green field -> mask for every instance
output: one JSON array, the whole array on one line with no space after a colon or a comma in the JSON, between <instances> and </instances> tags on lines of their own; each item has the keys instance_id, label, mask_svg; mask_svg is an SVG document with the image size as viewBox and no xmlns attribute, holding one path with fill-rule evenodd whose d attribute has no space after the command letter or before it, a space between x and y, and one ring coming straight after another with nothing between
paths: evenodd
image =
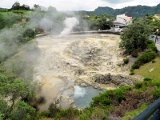
<instances>
[{"instance_id":1,"label":"green field","mask_svg":"<svg viewBox=\"0 0 160 120\"><path fill-rule=\"evenodd\" d=\"M135 74L141 75L142 76L146 78L150 78L154 80L160 80L160 57L157 57L154 61L156 62L151 63L153 62L151 62L147 64L146 64L139 69L135 70Z\"/></svg>"}]
</instances>

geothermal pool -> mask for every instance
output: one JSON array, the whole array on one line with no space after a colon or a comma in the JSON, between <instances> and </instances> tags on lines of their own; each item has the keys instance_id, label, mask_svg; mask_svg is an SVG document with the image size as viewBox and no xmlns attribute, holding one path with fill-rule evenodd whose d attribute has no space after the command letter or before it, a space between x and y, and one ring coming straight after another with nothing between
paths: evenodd
<instances>
[{"instance_id":1,"label":"geothermal pool","mask_svg":"<svg viewBox=\"0 0 160 120\"><path fill-rule=\"evenodd\" d=\"M100 90L96 89L91 86L85 87L75 86L74 89L75 87L74 92L74 98L75 106L79 108L83 108L81 109L88 107L89 107L90 103L94 97L99 95L102 91L103 90Z\"/></svg>"},{"instance_id":2,"label":"geothermal pool","mask_svg":"<svg viewBox=\"0 0 160 120\"><path fill-rule=\"evenodd\" d=\"M84 107L89 105L89 103L94 96L98 95L99 91L90 87L80 92L85 92L83 97L79 97L82 99L75 98L74 94L76 89L75 85L83 83L90 85L95 85L92 77L97 74L105 74L109 73L116 74L128 74L127 68L120 67L117 65L123 61L123 57L120 56L120 51L119 46L120 38L118 35L104 34L87 34L85 35L70 35L62 37L54 36L50 35L42 37L36 39L37 45L40 50L41 55L40 56L37 64L34 69L34 80L39 82L41 89L39 95L46 98L46 103L40 106L40 109L47 109L48 107L54 100L59 99L60 101L59 106L66 108L72 105L74 105L85 108Z\"/></svg>"},{"instance_id":3,"label":"geothermal pool","mask_svg":"<svg viewBox=\"0 0 160 120\"><path fill-rule=\"evenodd\" d=\"M34 42L34 44L26 45L26 49L20 50L20 52L7 62L6 62L8 66L15 65L20 66L21 70L18 70L18 74L24 76L29 76L38 84L39 88L37 92L37 96L44 97L45 99L45 103L40 105L39 108L41 110L47 110L50 104L58 100L58 106L65 108L72 106L76 106L82 108L87 107L91 101L93 97L99 94L99 90L93 88L106 89L113 86L112 84L104 85L96 83L93 79L95 75L101 75L111 73L109 74L116 75L120 74L123 75L129 75L129 70L128 66L120 66L124 59L121 53L122 53L119 47L120 37L119 35L105 34L84 34L82 35L75 35L59 36L49 35L41 37L37 37ZM92 87L88 87L84 88L81 86L94 86ZM16 62L10 62L14 60ZM78 89L81 92L77 92ZM79 97L75 96L79 95Z\"/></svg>"}]
</instances>

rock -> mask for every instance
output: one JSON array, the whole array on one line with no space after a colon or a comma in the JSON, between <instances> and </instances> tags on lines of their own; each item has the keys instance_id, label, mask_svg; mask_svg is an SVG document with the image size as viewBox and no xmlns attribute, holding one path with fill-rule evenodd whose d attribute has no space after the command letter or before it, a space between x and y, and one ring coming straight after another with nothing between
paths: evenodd
<instances>
[{"instance_id":1,"label":"rock","mask_svg":"<svg viewBox=\"0 0 160 120\"><path fill-rule=\"evenodd\" d=\"M82 87L86 87L89 86L85 83L81 83L80 87L81 86Z\"/></svg>"},{"instance_id":2,"label":"rock","mask_svg":"<svg viewBox=\"0 0 160 120\"><path fill-rule=\"evenodd\" d=\"M133 83L132 79L126 76L118 75L114 76L112 76L112 83L113 83L118 86L121 85L133 85Z\"/></svg>"},{"instance_id":3,"label":"rock","mask_svg":"<svg viewBox=\"0 0 160 120\"><path fill-rule=\"evenodd\" d=\"M111 75L112 74L109 74L105 75L97 75L93 77L95 78L92 78L96 81L95 82L103 84L107 84L112 80Z\"/></svg>"},{"instance_id":4,"label":"rock","mask_svg":"<svg viewBox=\"0 0 160 120\"><path fill-rule=\"evenodd\" d=\"M106 74L108 75L97 74L99 75L95 75L93 78L95 81L96 82L100 84L111 84L112 83L117 86L124 85L133 85L133 80L129 77L128 76L116 75Z\"/></svg>"}]
</instances>

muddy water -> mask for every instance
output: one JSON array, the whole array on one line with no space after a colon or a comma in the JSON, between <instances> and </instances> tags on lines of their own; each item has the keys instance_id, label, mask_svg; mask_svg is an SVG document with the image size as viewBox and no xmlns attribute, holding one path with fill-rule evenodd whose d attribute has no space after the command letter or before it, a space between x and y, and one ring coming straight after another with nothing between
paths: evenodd
<instances>
[{"instance_id":1,"label":"muddy water","mask_svg":"<svg viewBox=\"0 0 160 120\"><path fill-rule=\"evenodd\" d=\"M46 98L46 103L38 107L42 110L46 110L51 103L57 99L61 100L59 106L64 107L68 107L74 103L74 96L75 85L78 84L84 83L92 85L95 83L91 78L96 74L104 74L108 73L117 74L128 74L128 68L118 66L118 64L122 62L124 58L120 55L120 51L119 47L120 38L118 35L96 34L91 35L72 35L63 37L47 36L42 37L36 39L38 47L41 53L37 64L34 69L34 80L38 82L41 86L41 91L37 94Z\"/></svg>"}]
</instances>

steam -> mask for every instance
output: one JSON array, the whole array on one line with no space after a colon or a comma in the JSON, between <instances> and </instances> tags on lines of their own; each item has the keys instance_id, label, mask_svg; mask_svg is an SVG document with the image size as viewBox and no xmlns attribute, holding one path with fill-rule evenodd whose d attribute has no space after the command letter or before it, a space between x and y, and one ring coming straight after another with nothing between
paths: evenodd
<instances>
[{"instance_id":1,"label":"steam","mask_svg":"<svg viewBox=\"0 0 160 120\"><path fill-rule=\"evenodd\" d=\"M22 31L22 27L18 25L14 25L16 26L12 26L14 27L9 29L4 29L1 31L0 32L0 61L4 61L6 59L10 56L14 54L17 49L20 45L18 38L20 38L23 30Z\"/></svg>"},{"instance_id":2,"label":"steam","mask_svg":"<svg viewBox=\"0 0 160 120\"><path fill-rule=\"evenodd\" d=\"M83 88L79 86L74 86L74 98L78 98L83 97L85 96L86 92L85 88Z\"/></svg>"},{"instance_id":3,"label":"steam","mask_svg":"<svg viewBox=\"0 0 160 120\"><path fill-rule=\"evenodd\" d=\"M39 24L40 28L41 28L46 32L51 31L52 30L53 22L52 20L45 18L41 19L41 20Z\"/></svg>"},{"instance_id":4,"label":"steam","mask_svg":"<svg viewBox=\"0 0 160 120\"><path fill-rule=\"evenodd\" d=\"M79 24L79 22L77 18L73 17L69 18L66 18L64 21L65 28L64 29L61 33L60 36L62 36L70 34L75 26Z\"/></svg>"},{"instance_id":5,"label":"steam","mask_svg":"<svg viewBox=\"0 0 160 120\"><path fill-rule=\"evenodd\" d=\"M36 71L35 66L41 66L38 64L42 61L40 60L45 60L44 55L42 59L43 50L42 52L40 48L39 49L38 43L36 40L31 41L24 44L21 41L23 37L24 33L28 28L36 31L36 33L38 29L41 32L37 32L39 33L46 34L44 33L50 34L56 36L64 36L69 34L73 31L74 31L77 26L81 28L79 24L80 22L81 24L79 17L74 17L74 14L70 13L65 13L59 12L52 8L49 9L43 12L40 8L24 16L23 20L20 19L17 23L12 26L8 28L2 29L0 32L0 61L2 61L2 63L9 71L13 72L19 76L24 78L26 80L32 80L34 79L35 71ZM75 97L83 97L86 93L85 89L82 88L78 86L75 86L75 94L74 92ZM56 88L54 89L60 89L57 87L62 86L63 81L62 80L55 77L54 80L49 78L50 81L51 79L51 83L55 84ZM58 60L55 53L52 56L48 55L51 57L55 58L51 60L57 64L61 64ZM40 70L45 73L47 73L43 70L48 67L48 63L47 62ZM68 79L67 82L71 83ZM57 80L57 84L55 80L55 78ZM69 87L72 86L69 83ZM55 65L52 69L56 67ZM49 81L45 81L46 83ZM14 19L13 17L11 20ZM57 46L53 47L56 48ZM54 91L57 92L58 94L58 91ZM43 74L42 72L41 75ZM71 89L72 90L73 86ZM50 98L49 99L52 101Z\"/></svg>"}]
</instances>

